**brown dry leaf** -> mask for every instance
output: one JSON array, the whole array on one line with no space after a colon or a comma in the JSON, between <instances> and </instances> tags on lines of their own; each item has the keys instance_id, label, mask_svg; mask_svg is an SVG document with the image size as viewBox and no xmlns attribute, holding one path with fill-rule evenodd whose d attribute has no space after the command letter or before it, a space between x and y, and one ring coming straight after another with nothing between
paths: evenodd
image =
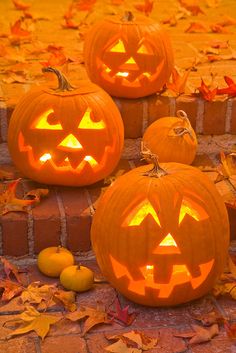
<instances>
[{"instance_id":1,"label":"brown dry leaf","mask_svg":"<svg viewBox=\"0 0 236 353\"><path fill-rule=\"evenodd\" d=\"M30 199L35 201L36 202L40 202L41 198L44 197L48 196L49 191L48 189L44 189L38 188L39 189L35 189L31 190L25 194L24 198Z\"/></svg>"},{"instance_id":2,"label":"brown dry leaf","mask_svg":"<svg viewBox=\"0 0 236 353\"><path fill-rule=\"evenodd\" d=\"M230 16L226 15L224 16L223 17L222 21L218 22L219 25L223 26L223 27L232 25L236 25L236 19Z\"/></svg>"},{"instance_id":3,"label":"brown dry leaf","mask_svg":"<svg viewBox=\"0 0 236 353\"><path fill-rule=\"evenodd\" d=\"M218 335L219 331L218 325L216 324L214 324L208 328L204 328L198 325L192 325L194 332L181 333L179 334L174 334L175 337L190 338L189 343L190 345L195 344L197 344L210 341L214 336Z\"/></svg>"},{"instance_id":4,"label":"brown dry leaf","mask_svg":"<svg viewBox=\"0 0 236 353\"><path fill-rule=\"evenodd\" d=\"M215 8L219 6L219 1L221 0L206 0L206 3L209 8Z\"/></svg>"},{"instance_id":5,"label":"brown dry leaf","mask_svg":"<svg viewBox=\"0 0 236 353\"><path fill-rule=\"evenodd\" d=\"M210 28L213 33L217 33L228 34L233 33L228 30L228 29L221 25L217 23L213 24L210 24Z\"/></svg>"},{"instance_id":6,"label":"brown dry leaf","mask_svg":"<svg viewBox=\"0 0 236 353\"><path fill-rule=\"evenodd\" d=\"M21 179L17 179L7 185L7 189L2 193L0 195L0 215L3 215L9 212L21 211L22 212L27 212L27 207L30 205L34 204L36 202L33 200L25 200L16 198L15 194L17 185Z\"/></svg>"},{"instance_id":7,"label":"brown dry leaf","mask_svg":"<svg viewBox=\"0 0 236 353\"><path fill-rule=\"evenodd\" d=\"M209 44L210 47L218 49L227 49L229 47L229 43L228 41L212 40Z\"/></svg>"},{"instance_id":8,"label":"brown dry leaf","mask_svg":"<svg viewBox=\"0 0 236 353\"><path fill-rule=\"evenodd\" d=\"M167 83L167 88L174 92L174 93L178 95L186 92L185 91L185 90L189 74L190 74L191 69L186 70L183 75L180 75L178 71L174 68L171 75L172 79L172 82Z\"/></svg>"},{"instance_id":9,"label":"brown dry leaf","mask_svg":"<svg viewBox=\"0 0 236 353\"><path fill-rule=\"evenodd\" d=\"M190 12L191 15L196 16L200 13L203 14L205 13L203 11L199 6L198 0L179 0L180 5L186 9L186 10Z\"/></svg>"},{"instance_id":10,"label":"brown dry leaf","mask_svg":"<svg viewBox=\"0 0 236 353\"><path fill-rule=\"evenodd\" d=\"M107 324L111 324L113 320L109 320L107 312L106 312L103 304L99 303L97 303L97 308L95 309L90 307L86 307L86 306L80 308L80 310L67 314L66 317L67 318L72 321L78 321L82 319L86 319L84 325L82 334L84 335L93 327L98 324L103 324L103 323Z\"/></svg>"},{"instance_id":11,"label":"brown dry leaf","mask_svg":"<svg viewBox=\"0 0 236 353\"><path fill-rule=\"evenodd\" d=\"M14 178L14 174L13 172L5 171L7 170L0 169L0 180L10 180Z\"/></svg>"},{"instance_id":12,"label":"brown dry leaf","mask_svg":"<svg viewBox=\"0 0 236 353\"><path fill-rule=\"evenodd\" d=\"M16 329L10 334L9 334L7 338L11 338L13 336L19 335L30 332L31 331L35 331L43 340L49 331L50 327L50 326L62 319L62 316L57 316L43 313L39 313L36 309L31 306L28 306L24 312L19 315L19 319L14 320L15 325L16 324L20 324L20 327ZM8 323L7 321L5 324Z\"/></svg>"},{"instance_id":13,"label":"brown dry leaf","mask_svg":"<svg viewBox=\"0 0 236 353\"><path fill-rule=\"evenodd\" d=\"M24 3L23 1L17 0L12 0L12 1L14 5L17 10L23 10L23 11L28 9L31 5L29 4Z\"/></svg>"},{"instance_id":14,"label":"brown dry leaf","mask_svg":"<svg viewBox=\"0 0 236 353\"><path fill-rule=\"evenodd\" d=\"M231 339L235 339L236 337L236 323L232 323L231 325L228 321L225 321L224 326L224 327L226 331L227 336Z\"/></svg>"},{"instance_id":15,"label":"brown dry leaf","mask_svg":"<svg viewBox=\"0 0 236 353\"><path fill-rule=\"evenodd\" d=\"M73 312L77 310L76 299L76 293L72 291L56 290L54 293L53 300L56 302L58 299L59 303L62 303L65 308L66 309L71 312Z\"/></svg>"},{"instance_id":16,"label":"brown dry leaf","mask_svg":"<svg viewBox=\"0 0 236 353\"><path fill-rule=\"evenodd\" d=\"M8 84L17 83L22 83L22 84L26 83L28 79L26 74L23 73L19 74L12 72L10 73L8 73L7 76L2 79L3 82Z\"/></svg>"},{"instance_id":17,"label":"brown dry leaf","mask_svg":"<svg viewBox=\"0 0 236 353\"><path fill-rule=\"evenodd\" d=\"M40 62L41 65L45 67L51 66L53 67L57 66L61 66L67 63L67 58L61 50L57 50L59 51L53 51L50 56L46 62Z\"/></svg>"},{"instance_id":18,"label":"brown dry leaf","mask_svg":"<svg viewBox=\"0 0 236 353\"><path fill-rule=\"evenodd\" d=\"M184 31L187 33L208 33L209 31L209 30L206 26L205 24L198 22L191 22L189 27Z\"/></svg>"},{"instance_id":19,"label":"brown dry leaf","mask_svg":"<svg viewBox=\"0 0 236 353\"><path fill-rule=\"evenodd\" d=\"M140 3L134 4L135 9L136 9L141 12L142 12L147 16L149 16L153 9L154 1L155 0L144 0L144 3Z\"/></svg>"},{"instance_id":20,"label":"brown dry leaf","mask_svg":"<svg viewBox=\"0 0 236 353\"><path fill-rule=\"evenodd\" d=\"M1 296L1 301L8 301L17 296L23 291L23 287L19 283L8 280L1 279L0 282L0 288L1 288L3 292Z\"/></svg>"},{"instance_id":21,"label":"brown dry leaf","mask_svg":"<svg viewBox=\"0 0 236 353\"><path fill-rule=\"evenodd\" d=\"M230 254L228 256L228 265L229 271L230 271L232 275L235 279L236 281L236 265L233 260Z\"/></svg>"},{"instance_id":22,"label":"brown dry leaf","mask_svg":"<svg viewBox=\"0 0 236 353\"><path fill-rule=\"evenodd\" d=\"M44 309L52 306L55 305L55 301L53 299L54 293L56 290L56 286L54 285L43 285L42 286L40 282L33 282L23 291L20 297L23 303L26 303L33 304L37 305L37 308Z\"/></svg>"},{"instance_id":23,"label":"brown dry leaf","mask_svg":"<svg viewBox=\"0 0 236 353\"><path fill-rule=\"evenodd\" d=\"M119 335L106 336L108 337L105 337L109 340L118 340L117 342L111 345L106 347L105 350L116 353L133 353L147 351L147 350L155 348L158 342L158 338L152 338L148 336L143 333L136 330L135 330Z\"/></svg>"},{"instance_id":24,"label":"brown dry leaf","mask_svg":"<svg viewBox=\"0 0 236 353\"><path fill-rule=\"evenodd\" d=\"M203 314L199 316L194 316L194 320L195 319L199 321L205 326L210 326L214 324L221 324L225 322L225 317L224 317L218 312L214 310L214 311L209 312L205 314Z\"/></svg>"},{"instance_id":25,"label":"brown dry leaf","mask_svg":"<svg viewBox=\"0 0 236 353\"><path fill-rule=\"evenodd\" d=\"M221 165L217 167L218 172L226 178L231 178L234 180L236 180L236 158L235 153L231 153L226 155L224 152L220 152L220 155Z\"/></svg>"},{"instance_id":26,"label":"brown dry leaf","mask_svg":"<svg viewBox=\"0 0 236 353\"><path fill-rule=\"evenodd\" d=\"M0 256L0 261L2 262L4 271L6 275L7 278L10 279L10 276L13 275L18 283L22 283L21 277L20 274L23 271L20 271L18 267L13 264L8 260L2 256Z\"/></svg>"}]
</instances>

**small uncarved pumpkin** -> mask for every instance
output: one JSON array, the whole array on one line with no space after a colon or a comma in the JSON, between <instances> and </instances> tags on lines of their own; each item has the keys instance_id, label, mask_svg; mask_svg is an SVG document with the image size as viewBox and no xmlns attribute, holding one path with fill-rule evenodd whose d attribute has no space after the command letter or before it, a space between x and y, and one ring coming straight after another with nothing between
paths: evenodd
<instances>
[{"instance_id":1,"label":"small uncarved pumpkin","mask_svg":"<svg viewBox=\"0 0 236 353\"><path fill-rule=\"evenodd\" d=\"M57 247L49 247L44 249L39 253L37 261L37 264L40 271L47 276L52 277L59 277L63 269L74 264L74 258L72 254L68 249L59 246Z\"/></svg>"},{"instance_id":2,"label":"small uncarved pumpkin","mask_svg":"<svg viewBox=\"0 0 236 353\"><path fill-rule=\"evenodd\" d=\"M26 93L19 101L11 118L8 131L8 145L12 159L23 175L42 183L75 186L89 185L109 175L118 163L123 146L123 123L118 109L112 99L104 90L88 81L79 81L77 88L72 87L65 77L56 69L48 67L43 69L44 72L52 72L58 77L59 86L56 90L48 86L41 86Z\"/></svg>"},{"instance_id":3,"label":"small uncarved pumpkin","mask_svg":"<svg viewBox=\"0 0 236 353\"><path fill-rule=\"evenodd\" d=\"M145 132L143 138L143 142L144 146L150 150L153 154L157 155L160 162L175 162L187 164L191 164L195 158L197 147L197 138L195 133L185 112L180 109L177 113L177 117L164 117L159 119L150 125Z\"/></svg>"},{"instance_id":4,"label":"small uncarved pumpkin","mask_svg":"<svg viewBox=\"0 0 236 353\"><path fill-rule=\"evenodd\" d=\"M78 265L73 265L75 266L70 266L64 269L61 274L60 277L60 281L63 287L69 290L72 290L77 292L81 292L86 291L92 288L94 281L94 275L92 271L88 268L84 266Z\"/></svg>"},{"instance_id":5,"label":"small uncarved pumpkin","mask_svg":"<svg viewBox=\"0 0 236 353\"><path fill-rule=\"evenodd\" d=\"M91 239L96 258L102 272L112 285L124 295L135 302L151 306L163 306L180 304L200 297L210 290L224 269L226 261L229 242L229 224L225 205L215 186L204 173L196 168L178 163L164 163L159 166L155 158L155 166L152 170L149 165L142 166L133 170L118 178L106 191L99 200L93 220L91 231Z\"/></svg>"},{"instance_id":6,"label":"small uncarved pumpkin","mask_svg":"<svg viewBox=\"0 0 236 353\"><path fill-rule=\"evenodd\" d=\"M86 35L85 39L84 50L85 64L87 72L91 80L103 88L112 95L118 97L136 98L146 96L161 90L164 84L166 84L171 74L173 66L173 54L171 44L168 36L158 23L148 17L137 15L134 16L131 12L126 12L124 16L110 16L95 24Z\"/></svg>"}]
</instances>

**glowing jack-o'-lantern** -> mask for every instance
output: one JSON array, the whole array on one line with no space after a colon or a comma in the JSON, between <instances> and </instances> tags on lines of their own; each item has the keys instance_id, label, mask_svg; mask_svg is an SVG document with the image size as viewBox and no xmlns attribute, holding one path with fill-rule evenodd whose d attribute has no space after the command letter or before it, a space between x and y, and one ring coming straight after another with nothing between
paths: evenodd
<instances>
[{"instance_id":1,"label":"glowing jack-o'-lantern","mask_svg":"<svg viewBox=\"0 0 236 353\"><path fill-rule=\"evenodd\" d=\"M98 263L103 273L114 287L127 297L135 302L151 306L159 306L174 305L186 302L202 296L210 290L218 277L223 272L229 241L229 230L227 214L225 206L215 187L203 173L195 168L186 165L175 163L162 164L162 168L156 163L155 168L150 171L150 165L137 168L120 177L108 188L99 201L92 225L92 243Z\"/></svg>"},{"instance_id":2,"label":"glowing jack-o'-lantern","mask_svg":"<svg viewBox=\"0 0 236 353\"><path fill-rule=\"evenodd\" d=\"M156 92L162 88L169 78L173 67L173 57L171 45L167 34L161 29L160 25L149 18L141 16L134 17L131 12L127 12L124 17L116 16L109 17L94 25L86 35L84 47L85 65L89 76L92 81L98 84L113 96L133 98L142 97Z\"/></svg>"},{"instance_id":3,"label":"glowing jack-o'-lantern","mask_svg":"<svg viewBox=\"0 0 236 353\"><path fill-rule=\"evenodd\" d=\"M181 110L179 110L176 117L164 117L159 119L150 125L146 130L143 137L143 142L144 146L148 148L152 153L157 155L160 162L175 162L187 164L191 164L195 157L197 149L197 138L195 133L185 112Z\"/></svg>"},{"instance_id":4,"label":"glowing jack-o'-lantern","mask_svg":"<svg viewBox=\"0 0 236 353\"><path fill-rule=\"evenodd\" d=\"M115 167L120 157L123 144L123 123L117 108L108 94L97 86L87 81L81 82L79 88L73 88L58 70L51 68L45 68L44 72L53 72L58 76L59 86L57 90L46 87L41 87L27 93L19 102L10 120L8 136L8 145L13 160L21 172L32 179L43 183L76 186L91 184L109 175Z\"/></svg>"}]
</instances>

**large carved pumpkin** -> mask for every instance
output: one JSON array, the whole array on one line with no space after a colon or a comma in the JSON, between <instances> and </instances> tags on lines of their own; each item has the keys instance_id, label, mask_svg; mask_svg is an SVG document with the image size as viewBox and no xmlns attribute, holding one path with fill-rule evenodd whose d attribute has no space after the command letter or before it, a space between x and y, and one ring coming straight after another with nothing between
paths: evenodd
<instances>
[{"instance_id":1,"label":"large carved pumpkin","mask_svg":"<svg viewBox=\"0 0 236 353\"><path fill-rule=\"evenodd\" d=\"M8 136L8 145L13 161L22 173L32 179L43 183L76 186L91 184L109 175L115 167L119 160L123 145L123 123L118 109L108 94L97 86L87 81L81 81L79 87L74 89L57 69L45 68L45 72L53 72L58 76L59 86L57 90L46 87L40 87L29 92L21 98L13 113L10 122Z\"/></svg>"},{"instance_id":2,"label":"large carved pumpkin","mask_svg":"<svg viewBox=\"0 0 236 353\"><path fill-rule=\"evenodd\" d=\"M174 305L186 302L202 296L210 290L218 277L223 271L226 260L229 241L229 226L225 205L212 182L200 171L193 167L176 163L167 163L161 165L163 169L157 166L150 172L150 165L139 167L118 178L107 190L101 198L93 220L91 234L92 244L99 265L103 273L114 287L127 297L135 302L151 306L159 306Z\"/></svg>"},{"instance_id":3,"label":"large carved pumpkin","mask_svg":"<svg viewBox=\"0 0 236 353\"><path fill-rule=\"evenodd\" d=\"M175 162L187 164L191 164L195 157L197 149L197 138L195 133L185 112L181 110L179 110L176 117L164 117L159 119L150 125L146 130L143 137L143 143L152 153L157 155L160 162Z\"/></svg>"},{"instance_id":4,"label":"large carved pumpkin","mask_svg":"<svg viewBox=\"0 0 236 353\"><path fill-rule=\"evenodd\" d=\"M120 15L107 17L102 21L95 24L87 34L85 38L84 49L85 65L89 76L91 80L99 85L113 96L133 98L146 96L161 90L163 86L169 79L173 66L173 57L171 45L168 37L159 24L149 18L138 15L134 17L129 11L121 19Z\"/></svg>"}]
</instances>

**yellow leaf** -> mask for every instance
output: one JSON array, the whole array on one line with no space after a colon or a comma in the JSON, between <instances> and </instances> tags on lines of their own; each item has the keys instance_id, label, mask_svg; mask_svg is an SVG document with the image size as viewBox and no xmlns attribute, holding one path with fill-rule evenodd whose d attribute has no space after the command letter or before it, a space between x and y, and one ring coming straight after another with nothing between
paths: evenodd
<instances>
[{"instance_id":1,"label":"yellow leaf","mask_svg":"<svg viewBox=\"0 0 236 353\"><path fill-rule=\"evenodd\" d=\"M76 298L76 293L72 291L57 290L54 294L54 298L58 300L63 304L66 309L72 312L76 311L77 307L76 302L75 304Z\"/></svg>"},{"instance_id":2,"label":"yellow leaf","mask_svg":"<svg viewBox=\"0 0 236 353\"><path fill-rule=\"evenodd\" d=\"M22 302L25 303L27 302L31 304L39 304L43 301L46 302L46 306L48 307L48 304L51 300L53 296L53 291L57 290L56 289L55 285L41 285L41 284L37 282L33 282L22 292L21 297ZM55 303L52 304L55 305Z\"/></svg>"},{"instance_id":3,"label":"yellow leaf","mask_svg":"<svg viewBox=\"0 0 236 353\"><path fill-rule=\"evenodd\" d=\"M210 341L214 336L219 334L219 329L217 324L214 324L208 328L207 329L197 325L192 325L194 330L197 333L190 339L189 343L191 344L194 344L206 342Z\"/></svg>"},{"instance_id":4,"label":"yellow leaf","mask_svg":"<svg viewBox=\"0 0 236 353\"><path fill-rule=\"evenodd\" d=\"M112 340L118 340L117 342L105 348L107 351L117 353L133 353L147 351L147 350L155 348L157 344L158 340L158 338L152 338L148 336L143 333L136 330L132 330L132 331L124 333L119 335L115 335L107 337L107 339Z\"/></svg>"},{"instance_id":5,"label":"yellow leaf","mask_svg":"<svg viewBox=\"0 0 236 353\"><path fill-rule=\"evenodd\" d=\"M140 349L135 348L131 347L128 347L124 341L120 339L118 341L106 347L105 348L106 351L114 353L142 353L142 350Z\"/></svg>"},{"instance_id":6,"label":"yellow leaf","mask_svg":"<svg viewBox=\"0 0 236 353\"><path fill-rule=\"evenodd\" d=\"M108 319L108 316L103 307L99 307L99 305L98 304L96 309L88 307L81 307L80 310L75 311L66 315L66 319L67 318L72 321L78 321L82 319L86 319L83 330L83 335L87 332L93 327L98 324L104 323L106 324L110 324L113 322L112 321Z\"/></svg>"},{"instance_id":7,"label":"yellow leaf","mask_svg":"<svg viewBox=\"0 0 236 353\"><path fill-rule=\"evenodd\" d=\"M62 317L47 314L43 313L42 314L32 307L28 307L23 313L19 315L20 319L19 318L18 323L22 326L18 328L11 333L8 337L9 338L13 336L22 334L27 333L31 331L35 331L43 340L49 331L51 325L59 321Z\"/></svg>"}]
</instances>

